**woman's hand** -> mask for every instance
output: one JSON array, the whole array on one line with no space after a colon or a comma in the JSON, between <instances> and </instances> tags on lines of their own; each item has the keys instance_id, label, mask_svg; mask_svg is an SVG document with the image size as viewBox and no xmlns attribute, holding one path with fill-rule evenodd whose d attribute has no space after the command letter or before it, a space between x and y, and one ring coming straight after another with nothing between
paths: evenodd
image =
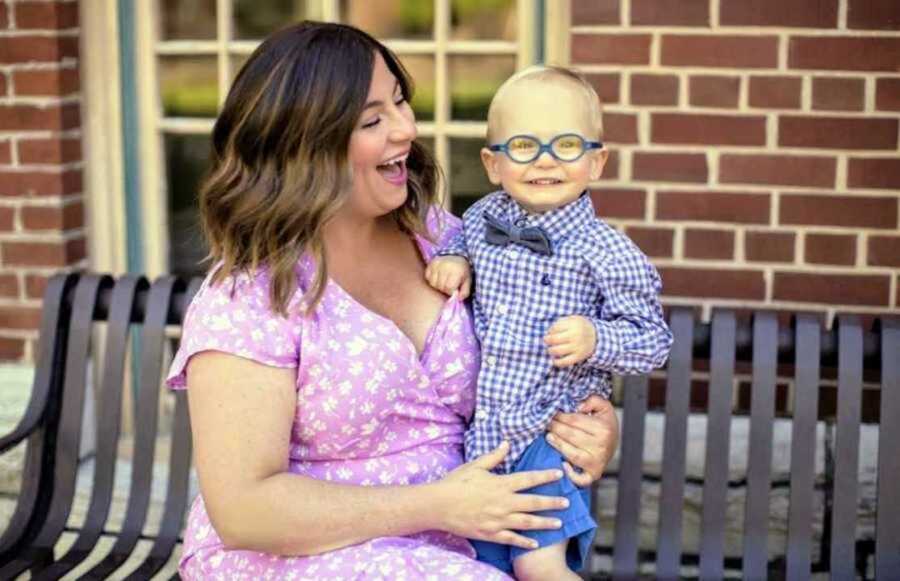
<instances>
[{"instance_id":1,"label":"woman's hand","mask_svg":"<svg viewBox=\"0 0 900 581\"><path fill-rule=\"evenodd\" d=\"M579 487L587 486L602 476L606 466L616 452L619 438L619 422L613 407L609 401L593 394L579 405L578 413L559 413L552 419L546 440L568 460L562 464L569 478ZM576 471L571 465L581 468L581 472Z\"/></svg>"},{"instance_id":2,"label":"woman's hand","mask_svg":"<svg viewBox=\"0 0 900 581\"><path fill-rule=\"evenodd\" d=\"M514 530L555 529L561 525L557 519L532 515L537 511L558 510L567 506L568 502L565 498L521 493L519 491L557 480L563 476L560 470L529 471L505 475L496 475L489 471L501 462L510 449L508 443L504 442L493 451L456 469L434 485L440 492L436 511L441 521L440 529L468 538L518 546L526 549L538 547L535 541L514 532Z\"/></svg>"}]
</instances>

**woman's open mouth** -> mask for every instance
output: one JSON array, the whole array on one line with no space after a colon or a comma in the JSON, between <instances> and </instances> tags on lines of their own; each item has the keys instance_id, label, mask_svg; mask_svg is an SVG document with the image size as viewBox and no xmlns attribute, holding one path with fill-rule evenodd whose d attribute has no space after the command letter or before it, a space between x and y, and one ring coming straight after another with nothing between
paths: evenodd
<instances>
[{"instance_id":1,"label":"woman's open mouth","mask_svg":"<svg viewBox=\"0 0 900 581\"><path fill-rule=\"evenodd\" d=\"M380 175L389 182L395 185L402 185L406 183L407 177L406 159L408 158L409 152L391 159L384 163L378 165L376 168Z\"/></svg>"}]
</instances>

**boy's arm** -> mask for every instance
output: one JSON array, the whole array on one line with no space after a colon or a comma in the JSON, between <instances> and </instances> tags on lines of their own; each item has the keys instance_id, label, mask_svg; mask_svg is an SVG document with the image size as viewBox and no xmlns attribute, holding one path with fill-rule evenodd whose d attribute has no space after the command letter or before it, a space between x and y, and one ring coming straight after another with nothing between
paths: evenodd
<instances>
[{"instance_id":1,"label":"boy's arm","mask_svg":"<svg viewBox=\"0 0 900 581\"><path fill-rule=\"evenodd\" d=\"M467 247L464 227L459 229L457 233L445 244L440 248L436 254L436 256L459 256L469 261L469 256Z\"/></svg>"},{"instance_id":2,"label":"boy's arm","mask_svg":"<svg viewBox=\"0 0 900 581\"><path fill-rule=\"evenodd\" d=\"M599 314L590 318L596 332L596 346L592 355L584 363L615 374L638 374L647 373L665 364L674 338L665 321L659 298L661 282L657 271L642 254L636 252L625 254L592 266L603 302L599 309Z\"/></svg>"}]
</instances>

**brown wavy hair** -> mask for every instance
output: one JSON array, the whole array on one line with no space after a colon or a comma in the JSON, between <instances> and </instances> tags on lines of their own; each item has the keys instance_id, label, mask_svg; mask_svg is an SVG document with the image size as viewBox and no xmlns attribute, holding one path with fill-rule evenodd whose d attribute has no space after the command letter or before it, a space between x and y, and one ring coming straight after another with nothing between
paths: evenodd
<instances>
[{"instance_id":1,"label":"brown wavy hair","mask_svg":"<svg viewBox=\"0 0 900 581\"><path fill-rule=\"evenodd\" d=\"M199 193L201 224L210 249L208 259L222 264L212 277L215 284L238 272L253 274L260 266L269 269L271 310L286 317L288 304L297 289L296 266L304 252L310 252L317 265L313 282L303 297L310 313L321 299L328 276L322 234L324 225L348 199L353 177L348 158L349 140L360 118L370 86L376 54L380 54L397 80L404 98L411 100L414 87L404 67L389 49L361 30L342 24L305 21L282 29L264 40L237 74L212 132L212 165ZM429 151L415 141L407 161L409 193L405 203L392 214L402 230L426 236L426 213L437 200L438 167Z\"/></svg>"}]
</instances>

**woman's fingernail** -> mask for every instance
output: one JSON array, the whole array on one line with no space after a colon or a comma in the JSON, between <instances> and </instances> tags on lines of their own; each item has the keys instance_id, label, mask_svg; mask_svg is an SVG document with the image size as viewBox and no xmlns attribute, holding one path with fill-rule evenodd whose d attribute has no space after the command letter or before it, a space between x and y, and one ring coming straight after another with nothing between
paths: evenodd
<instances>
[{"instance_id":1,"label":"woman's fingernail","mask_svg":"<svg viewBox=\"0 0 900 581\"><path fill-rule=\"evenodd\" d=\"M539 546L538 542L534 540L530 540L529 544L532 549L537 549Z\"/></svg>"},{"instance_id":2,"label":"woman's fingernail","mask_svg":"<svg viewBox=\"0 0 900 581\"><path fill-rule=\"evenodd\" d=\"M561 528L562 526L562 522L559 520L554 520L553 525L556 528Z\"/></svg>"},{"instance_id":3,"label":"woman's fingernail","mask_svg":"<svg viewBox=\"0 0 900 581\"><path fill-rule=\"evenodd\" d=\"M563 508L568 508L569 504L569 503L568 499L563 498L561 502L562 509Z\"/></svg>"},{"instance_id":4,"label":"woman's fingernail","mask_svg":"<svg viewBox=\"0 0 900 581\"><path fill-rule=\"evenodd\" d=\"M564 475L562 470L555 470L554 472L554 476L558 479L563 477L563 475Z\"/></svg>"}]
</instances>

